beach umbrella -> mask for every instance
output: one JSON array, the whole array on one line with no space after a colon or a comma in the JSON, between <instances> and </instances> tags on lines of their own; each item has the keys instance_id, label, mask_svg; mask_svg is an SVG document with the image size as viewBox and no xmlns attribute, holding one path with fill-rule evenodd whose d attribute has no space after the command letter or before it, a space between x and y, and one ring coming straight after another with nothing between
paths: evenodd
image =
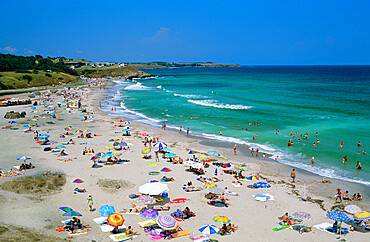
<instances>
[{"instance_id":1,"label":"beach umbrella","mask_svg":"<svg viewBox=\"0 0 370 242\"><path fill-rule=\"evenodd\" d=\"M306 212L302 212L300 211L301 212L296 212L292 214L292 217L295 219L301 220L310 219L312 218L310 214Z\"/></svg>"},{"instance_id":2,"label":"beach umbrella","mask_svg":"<svg viewBox=\"0 0 370 242\"><path fill-rule=\"evenodd\" d=\"M31 157L27 156L23 156L16 159L19 160L24 160L31 159Z\"/></svg>"},{"instance_id":3,"label":"beach umbrella","mask_svg":"<svg viewBox=\"0 0 370 242\"><path fill-rule=\"evenodd\" d=\"M95 116L90 116L92 115L88 116L88 118L93 119L94 117Z\"/></svg>"},{"instance_id":4,"label":"beach umbrella","mask_svg":"<svg viewBox=\"0 0 370 242\"><path fill-rule=\"evenodd\" d=\"M118 145L123 146L127 146L129 145L125 142L122 142ZM131 143L131 145L132 145L132 144Z\"/></svg>"},{"instance_id":5,"label":"beach umbrella","mask_svg":"<svg viewBox=\"0 0 370 242\"><path fill-rule=\"evenodd\" d=\"M163 148L168 147L166 146L168 145L163 142L158 142L154 144L153 147L159 148Z\"/></svg>"},{"instance_id":6,"label":"beach umbrella","mask_svg":"<svg viewBox=\"0 0 370 242\"><path fill-rule=\"evenodd\" d=\"M251 181L258 180L259 180L259 178L255 176L250 176L246 178L248 179L246 180L253 180Z\"/></svg>"},{"instance_id":7,"label":"beach umbrella","mask_svg":"<svg viewBox=\"0 0 370 242\"><path fill-rule=\"evenodd\" d=\"M158 225L162 228L166 230L171 230L176 228L177 227L177 223L175 219L173 217L166 215L161 215L157 217L156 221Z\"/></svg>"},{"instance_id":8,"label":"beach umbrella","mask_svg":"<svg viewBox=\"0 0 370 242\"><path fill-rule=\"evenodd\" d=\"M72 126L70 125L67 126L66 125L64 129L67 130L71 130L72 128Z\"/></svg>"},{"instance_id":9,"label":"beach umbrella","mask_svg":"<svg viewBox=\"0 0 370 242\"><path fill-rule=\"evenodd\" d=\"M207 152L208 155L212 155L217 154L217 152L213 150Z\"/></svg>"},{"instance_id":10,"label":"beach umbrella","mask_svg":"<svg viewBox=\"0 0 370 242\"><path fill-rule=\"evenodd\" d=\"M99 157L95 155L96 156L92 156L90 160L94 160L99 159Z\"/></svg>"},{"instance_id":11,"label":"beach umbrella","mask_svg":"<svg viewBox=\"0 0 370 242\"><path fill-rule=\"evenodd\" d=\"M151 149L149 148L145 148L142 150L142 154L147 154L151 152Z\"/></svg>"},{"instance_id":12,"label":"beach umbrella","mask_svg":"<svg viewBox=\"0 0 370 242\"><path fill-rule=\"evenodd\" d=\"M344 209L345 211L351 214L354 214L358 212L361 212L362 210L361 208L355 205L347 205Z\"/></svg>"},{"instance_id":13,"label":"beach umbrella","mask_svg":"<svg viewBox=\"0 0 370 242\"><path fill-rule=\"evenodd\" d=\"M83 133L83 131L81 130L76 130L75 133Z\"/></svg>"},{"instance_id":14,"label":"beach umbrella","mask_svg":"<svg viewBox=\"0 0 370 242\"><path fill-rule=\"evenodd\" d=\"M227 217L225 216L217 216L213 218L213 221L223 223L230 223L231 220Z\"/></svg>"},{"instance_id":15,"label":"beach umbrella","mask_svg":"<svg viewBox=\"0 0 370 242\"><path fill-rule=\"evenodd\" d=\"M117 141L115 139L111 139L107 142L112 142Z\"/></svg>"},{"instance_id":16,"label":"beach umbrella","mask_svg":"<svg viewBox=\"0 0 370 242\"><path fill-rule=\"evenodd\" d=\"M39 136L38 139L47 139L51 136L47 134L43 134Z\"/></svg>"},{"instance_id":17,"label":"beach umbrella","mask_svg":"<svg viewBox=\"0 0 370 242\"><path fill-rule=\"evenodd\" d=\"M111 157L112 156L112 152L108 152L101 157L104 158Z\"/></svg>"},{"instance_id":18,"label":"beach umbrella","mask_svg":"<svg viewBox=\"0 0 370 242\"><path fill-rule=\"evenodd\" d=\"M197 153L193 150L190 150L185 153L189 154L193 154Z\"/></svg>"},{"instance_id":19,"label":"beach umbrella","mask_svg":"<svg viewBox=\"0 0 370 242\"><path fill-rule=\"evenodd\" d=\"M174 199L169 202L169 204L181 204L192 200L184 198L176 198L178 199Z\"/></svg>"},{"instance_id":20,"label":"beach umbrella","mask_svg":"<svg viewBox=\"0 0 370 242\"><path fill-rule=\"evenodd\" d=\"M115 143L114 141L112 145L115 146L119 146L121 144L119 142L115 141Z\"/></svg>"},{"instance_id":21,"label":"beach umbrella","mask_svg":"<svg viewBox=\"0 0 370 242\"><path fill-rule=\"evenodd\" d=\"M62 136L59 137L61 138L66 138L67 136L66 135L62 135Z\"/></svg>"},{"instance_id":22,"label":"beach umbrella","mask_svg":"<svg viewBox=\"0 0 370 242\"><path fill-rule=\"evenodd\" d=\"M81 216L83 215L73 210L71 210L62 215L64 216L71 217L77 216Z\"/></svg>"},{"instance_id":23,"label":"beach umbrella","mask_svg":"<svg viewBox=\"0 0 370 242\"><path fill-rule=\"evenodd\" d=\"M156 162L151 162L146 165L148 166L156 166L159 164Z\"/></svg>"},{"instance_id":24,"label":"beach umbrella","mask_svg":"<svg viewBox=\"0 0 370 242\"><path fill-rule=\"evenodd\" d=\"M210 187L209 190L209 192L216 194L223 194L224 193L224 189L215 187Z\"/></svg>"},{"instance_id":25,"label":"beach umbrella","mask_svg":"<svg viewBox=\"0 0 370 242\"><path fill-rule=\"evenodd\" d=\"M254 183L253 186L253 187L258 188L267 188L271 187L271 185L265 182L256 182L258 183Z\"/></svg>"},{"instance_id":26,"label":"beach umbrella","mask_svg":"<svg viewBox=\"0 0 370 242\"><path fill-rule=\"evenodd\" d=\"M166 167L161 168L159 171L162 172L171 172L172 170Z\"/></svg>"},{"instance_id":27,"label":"beach umbrella","mask_svg":"<svg viewBox=\"0 0 370 242\"><path fill-rule=\"evenodd\" d=\"M32 127L28 124L27 124L22 127L23 128L28 128Z\"/></svg>"},{"instance_id":28,"label":"beach umbrella","mask_svg":"<svg viewBox=\"0 0 370 242\"><path fill-rule=\"evenodd\" d=\"M105 149L113 149L113 147L111 146L106 146Z\"/></svg>"},{"instance_id":29,"label":"beach umbrella","mask_svg":"<svg viewBox=\"0 0 370 242\"><path fill-rule=\"evenodd\" d=\"M123 224L124 220L123 216L121 214L115 213L113 213L109 215L107 219L107 223L112 226L116 228L117 227L121 226Z\"/></svg>"},{"instance_id":30,"label":"beach umbrella","mask_svg":"<svg viewBox=\"0 0 370 242\"><path fill-rule=\"evenodd\" d=\"M53 111L49 112L49 114L56 114L54 113L56 112Z\"/></svg>"},{"instance_id":31,"label":"beach umbrella","mask_svg":"<svg viewBox=\"0 0 370 242\"><path fill-rule=\"evenodd\" d=\"M140 136L149 136L149 134L145 133L139 133Z\"/></svg>"},{"instance_id":32,"label":"beach umbrella","mask_svg":"<svg viewBox=\"0 0 370 242\"><path fill-rule=\"evenodd\" d=\"M36 107L31 107L32 110L36 110Z\"/></svg>"},{"instance_id":33,"label":"beach umbrella","mask_svg":"<svg viewBox=\"0 0 370 242\"><path fill-rule=\"evenodd\" d=\"M127 121L123 124L128 125L132 124L131 123L130 121Z\"/></svg>"},{"instance_id":34,"label":"beach umbrella","mask_svg":"<svg viewBox=\"0 0 370 242\"><path fill-rule=\"evenodd\" d=\"M119 120L117 121L119 122L125 122L125 120L121 120L123 119Z\"/></svg>"},{"instance_id":35,"label":"beach umbrella","mask_svg":"<svg viewBox=\"0 0 370 242\"><path fill-rule=\"evenodd\" d=\"M228 163L224 165L223 168L230 168L231 167L231 163Z\"/></svg>"},{"instance_id":36,"label":"beach umbrella","mask_svg":"<svg viewBox=\"0 0 370 242\"><path fill-rule=\"evenodd\" d=\"M246 171L245 170L243 167L239 166L234 166L234 168L242 171Z\"/></svg>"},{"instance_id":37,"label":"beach umbrella","mask_svg":"<svg viewBox=\"0 0 370 242\"><path fill-rule=\"evenodd\" d=\"M151 195L158 195L166 191L168 191L168 185L160 182L155 182L157 183L147 183L139 187L139 193Z\"/></svg>"},{"instance_id":38,"label":"beach umbrella","mask_svg":"<svg viewBox=\"0 0 370 242\"><path fill-rule=\"evenodd\" d=\"M88 133L91 133L91 130L87 129L82 132Z\"/></svg>"},{"instance_id":39,"label":"beach umbrella","mask_svg":"<svg viewBox=\"0 0 370 242\"><path fill-rule=\"evenodd\" d=\"M168 153L164 156L168 158L170 157L174 157L177 155L174 153Z\"/></svg>"},{"instance_id":40,"label":"beach umbrella","mask_svg":"<svg viewBox=\"0 0 370 242\"><path fill-rule=\"evenodd\" d=\"M74 210L72 208L66 207L60 207L58 208L64 211L64 212L68 212Z\"/></svg>"},{"instance_id":41,"label":"beach umbrella","mask_svg":"<svg viewBox=\"0 0 370 242\"><path fill-rule=\"evenodd\" d=\"M140 215L141 215L141 217L148 219L152 219L157 217L158 215L158 211L157 211L153 209L147 209L143 211L142 211Z\"/></svg>"},{"instance_id":42,"label":"beach umbrella","mask_svg":"<svg viewBox=\"0 0 370 242\"><path fill-rule=\"evenodd\" d=\"M85 182L81 179L77 179L79 178L73 180L70 182L75 183L83 183Z\"/></svg>"},{"instance_id":43,"label":"beach umbrella","mask_svg":"<svg viewBox=\"0 0 370 242\"><path fill-rule=\"evenodd\" d=\"M251 195L256 199L254 200L265 202L269 200L275 200L273 196L269 194L258 194L256 195Z\"/></svg>"},{"instance_id":44,"label":"beach umbrella","mask_svg":"<svg viewBox=\"0 0 370 242\"><path fill-rule=\"evenodd\" d=\"M353 215L355 219L360 220L366 220L370 218L370 213L366 211L360 211L362 212L358 212Z\"/></svg>"},{"instance_id":45,"label":"beach umbrella","mask_svg":"<svg viewBox=\"0 0 370 242\"><path fill-rule=\"evenodd\" d=\"M15 123L17 122L12 120L7 122L11 124Z\"/></svg>"},{"instance_id":46,"label":"beach umbrella","mask_svg":"<svg viewBox=\"0 0 370 242\"><path fill-rule=\"evenodd\" d=\"M102 152L100 152L95 155L98 157L100 157L104 155L106 153Z\"/></svg>"},{"instance_id":47,"label":"beach umbrella","mask_svg":"<svg viewBox=\"0 0 370 242\"><path fill-rule=\"evenodd\" d=\"M141 196L136 200L139 202L145 204L152 204L156 202L155 198L152 197L147 195L143 195Z\"/></svg>"},{"instance_id":48,"label":"beach umbrella","mask_svg":"<svg viewBox=\"0 0 370 242\"><path fill-rule=\"evenodd\" d=\"M207 182L204 186L204 187L209 188L214 188L218 186L213 182Z\"/></svg>"},{"instance_id":49,"label":"beach umbrella","mask_svg":"<svg viewBox=\"0 0 370 242\"><path fill-rule=\"evenodd\" d=\"M201 233L210 235L211 234L217 234L219 230L215 225L211 225L207 224L209 225L205 225L200 228L199 229L199 230Z\"/></svg>"},{"instance_id":50,"label":"beach umbrella","mask_svg":"<svg viewBox=\"0 0 370 242\"><path fill-rule=\"evenodd\" d=\"M131 132L131 130L129 129L123 129L122 132Z\"/></svg>"},{"instance_id":51,"label":"beach umbrella","mask_svg":"<svg viewBox=\"0 0 370 242\"><path fill-rule=\"evenodd\" d=\"M350 220L350 219L345 213L337 211L333 211L328 213L327 212L326 216L331 219L337 221L345 222L349 222Z\"/></svg>"},{"instance_id":52,"label":"beach umbrella","mask_svg":"<svg viewBox=\"0 0 370 242\"><path fill-rule=\"evenodd\" d=\"M123 154L119 151L113 151L112 154L120 155Z\"/></svg>"},{"instance_id":53,"label":"beach umbrella","mask_svg":"<svg viewBox=\"0 0 370 242\"><path fill-rule=\"evenodd\" d=\"M213 153L210 155L217 157L223 156L222 155L216 152L217 153Z\"/></svg>"},{"instance_id":54,"label":"beach umbrella","mask_svg":"<svg viewBox=\"0 0 370 242\"><path fill-rule=\"evenodd\" d=\"M99 212L100 215L104 217L107 217L112 214L115 213L115 210L113 206L109 205L102 205L104 206L100 207Z\"/></svg>"},{"instance_id":55,"label":"beach umbrella","mask_svg":"<svg viewBox=\"0 0 370 242\"><path fill-rule=\"evenodd\" d=\"M162 151L170 152L170 149L166 147L167 148L163 148Z\"/></svg>"},{"instance_id":56,"label":"beach umbrella","mask_svg":"<svg viewBox=\"0 0 370 242\"><path fill-rule=\"evenodd\" d=\"M56 148L65 148L67 147L63 145L60 145L56 146Z\"/></svg>"}]
</instances>

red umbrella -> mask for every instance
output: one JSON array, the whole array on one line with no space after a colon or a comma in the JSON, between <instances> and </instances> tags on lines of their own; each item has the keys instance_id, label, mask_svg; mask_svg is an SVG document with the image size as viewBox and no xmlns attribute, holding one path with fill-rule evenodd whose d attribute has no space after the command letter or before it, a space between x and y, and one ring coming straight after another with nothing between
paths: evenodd
<instances>
[{"instance_id":1,"label":"red umbrella","mask_svg":"<svg viewBox=\"0 0 370 242\"><path fill-rule=\"evenodd\" d=\"M175 204L176 203L180 204L190 201L190 199L182 198L176 198L178 199L174 199L169 202L171 204Z\"/></svg>"},{"instance_id":2,"label":"red umbrella","mask_svg":"<svg viewBox=\"0 0 370 242\"><path fill-rule=\"evenodd\" d=\"M119 120L117 121L119 122L125 122L125 120L121 120L123 119Z\"/></svg>"}]
</instances>

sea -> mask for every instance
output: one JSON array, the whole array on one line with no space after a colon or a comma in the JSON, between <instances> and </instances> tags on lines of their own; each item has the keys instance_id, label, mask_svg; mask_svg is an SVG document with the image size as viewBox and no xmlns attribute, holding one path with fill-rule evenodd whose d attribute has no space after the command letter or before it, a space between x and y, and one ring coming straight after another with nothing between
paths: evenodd
<instances>
[{"instance_id":1,"label":"sea","mask_svg":"<svg viewBox=\"0 0 370 242\"><path fill-rule=\"evenodd\" d=\"M271 162L279 162L330 178L340 179L370 186L370 155L365 155L370 149L370 66L244 66L231 68L176 68L143 70L158 77L153 78L128 80L114 80L115 85L111 87L107 101L103 103L103 110L110 111L113 106L117 110L111 114L159 127L165 122L168 129L179 129L181 125L184 133L189 128L191 136L218 142L228 147L234 146L259 149L260 156L265 153ZM356 166L358 160L363 168L359 171ZM343 158L346 154L349 160L343 164ZM313 156L315 161L314 166L310 163ZM294 144L288 148L289 139ZM338 147L343 141L343 148Z\"/></svg>"}]
</instances>

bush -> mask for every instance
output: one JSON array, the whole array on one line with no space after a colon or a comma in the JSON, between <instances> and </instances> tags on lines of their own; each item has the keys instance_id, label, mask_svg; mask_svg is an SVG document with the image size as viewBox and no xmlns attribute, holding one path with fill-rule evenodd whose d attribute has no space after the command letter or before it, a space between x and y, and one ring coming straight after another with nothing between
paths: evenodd
<instances>
[{"instance_id":1,"label":"bush","mask_svg":"<svg viewBox=\"0 0 370 242\"><path fill-rule=\"evenodd\" d=\"M22 79L27 80L27 81L29 84L32 80L32 76L28 75L24 75L23 74Z\"/></svg>"},{"instance_id":2,"label":"bush","mask_svg":"<svg viewBox=\"0 0 370 242\"><path fill-rule=\"evenodd\" d=\"M38 70L35 69L31 72L34 74L38 74Z\"/></svg>"},{"instance_id":3,"label":"bush","mask_svg":"<svg viewBox=\"0 0 370 242\"><path fill-rule=\"evenodd\" d=\"M63 78L61 77L57 78L60 80L63 80Z\"/></svg>"},{"instance_id":4,"label":"bush","mask_svg":"<svg viewBox=\"0 0 370 242\"><path fill-rule=\"evenodd\" d=\"M52 77L52 75L48 73L46 73L45 76L50 77Z\"/></svg>"}]
</instances>

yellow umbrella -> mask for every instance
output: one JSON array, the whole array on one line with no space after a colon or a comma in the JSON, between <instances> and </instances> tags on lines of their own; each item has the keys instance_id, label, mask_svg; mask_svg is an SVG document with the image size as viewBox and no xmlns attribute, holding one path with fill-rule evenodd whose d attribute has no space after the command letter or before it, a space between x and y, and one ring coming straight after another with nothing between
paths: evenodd
<instances>
[{"instance_id":1,"label":"yellow umbrella","mask_svg":"<svg viewBox=\"0 0 370 242\"><path fill-rule=\"evenodd\" d=\"M213 221L223 223L230 223L231 220L227 217L225 216L217 216L213 218Z\"/></svg>"},{"instance_id":2,"label":"yellow umbrella","mask_svg":"<svg viewBox=\"0 0 370 242\"><path fill-rule=\"evenodd\" d=\"M116 154L121 154L121 152L119 151L114 151L111 153Z\"/></svg>"},{"instance_id":3,"label":"yellow umbrella","mask_svg":"<svg viewBox=\"0 0 370 242\"><path fill-rule=\"evenodd\" d=\"M213 182L209 182L211 183L206 183L205 186L207 188L217 187L217 185Z\"/></svg>"},{"instance_id":4,"label":"yellow umbrella","mask_svg":"<svg viewBox=\"0 0 370 242\"><path fill-rule=\"evenodd\" d=\"M147 154L151 152L151 149L149 148L144 148L142 151L143 154Z\"/></svg>"},{"instance_id":5,"label":"yellow umbrella","mask_svg":"<svg viewBox=\"0 0 370 242\"><path fill-rule=\"evenodd\" d=\"M207 157L207 156L202 155L200 156L199 157L199 158L204 159L208 158Z\"/></svg>"},{"instance_id":6,"label":"yellow umbrella","mask_svg":"<svg viewBox=\"0 0 370 242\"><path fill-rule=\"evenodd\" d=\"M360 211L362 212L358 212L354 214L354 218L358 220L366 220L370 218L370 213L366 211Z\"/></svg>"},{"instance_id":7,"label":"yellow umbrella","mask_svg":"<svg viewBox=\"0 0 370 242\"><path fill-rule=\"evenodd\" d=\"M109 149L113 149L113 147L111 146L107 146L104 148Z\"/></svg>"}]
</instances>

